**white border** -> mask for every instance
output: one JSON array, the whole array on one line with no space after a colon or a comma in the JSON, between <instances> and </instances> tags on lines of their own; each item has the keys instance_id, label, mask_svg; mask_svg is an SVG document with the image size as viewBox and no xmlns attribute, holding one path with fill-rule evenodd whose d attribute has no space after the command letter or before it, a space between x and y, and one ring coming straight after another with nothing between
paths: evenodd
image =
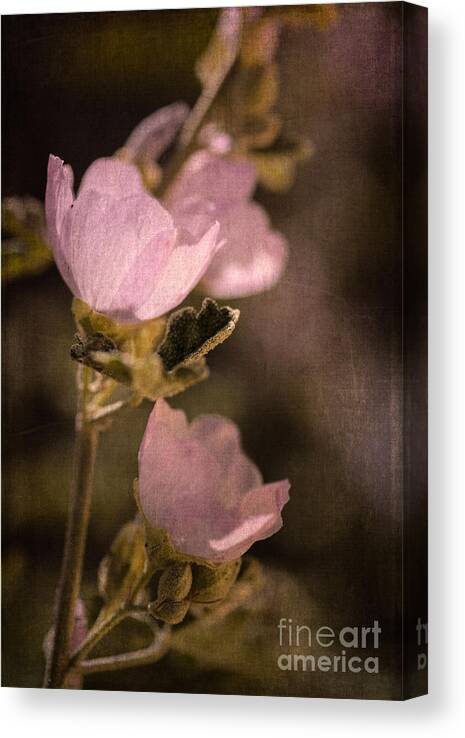
<instances>
[{"instance_id":1,"label":"white border","mask_svg":"<svg viewBox=\"0 0 465 738\"><path fill-rule=\"evenodd\" d=\"M465 158L464 153L465 116L464 95L465 2L461 0L429 0L430 48L430 606L430 696L404 703L229 697L98 692L50 692L39 690L2 689L0 697L3 728L13 728L13 735L79 738L103 734L118 738L128 734L189 737L253 735L280 736L318 735L331 736L416 736L459 735L465 726L464 655L465 476L464 472L465 452L465 240L463 227ZM1 13L66 12L80 10L122 10L219 6L219 2L133 2L73 0L67 3L48 0L4 0Z\"/></svg>"}]
</instances>

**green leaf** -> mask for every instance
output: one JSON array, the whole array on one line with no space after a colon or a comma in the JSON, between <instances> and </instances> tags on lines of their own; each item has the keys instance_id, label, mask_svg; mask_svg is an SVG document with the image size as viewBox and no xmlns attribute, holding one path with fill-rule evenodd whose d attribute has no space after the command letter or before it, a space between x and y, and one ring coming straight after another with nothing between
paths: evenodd
<instances>
[{"instance_id":1,"label":"green leaf","mask_svg":"<svg viewBox=\"0 0 465 738\"><path fill-rule=\"evenodd\" d=\"M70 352L73 359L88 366L110 378L127 386L139 397L155 400L161 397L170 397L207 378L209 374L204 356L231 335L239 317L239 311L225 306L220 308L215 301L207 298L198 312L191 308L185 308L172 314L167 322L165 318L145 322L138 325L119 325L107 317L92 310L80 300L74 300L73 309L80 331L76 336Z\"/></svg>"},{"instance_id":2,"label":"green leaf","mask_svg":"<svg viewBox=\"0 0 465 738\"><path fill-rule=\"evenodd\" d=\"M169 373L180 367L190 367L209 352L229 337L234 330L239 318L240 312L227 306L219 307L217 303L209 297L203 301L201 309L197 312L191 307L184 308L172 314L169 319L165 337L157 351L163 362L165 368Z\"/></svg>"},{"instance_id":3,"label":"green leaf","mask_svg":"<svg viewBox=\"0 0 465 738\"><path fill-rule=\"evenodd\" d=\"M124 352L132 353L136 356L141 357L153 352L163 337L166 327L166 318L161 317L133 324L120 324L106 316L94 310L79 298L73 298L72 309L77 324L81 331L86 337L98 334L103 334L113 341L116 348Z\"/></svg>"},{"instance_id":4,"label":"green leaf","mask_svg":"<svg viewBox=\"0 0 465 738\"><path fill-rule=\"evenodd\" d=\"M43 204L32 196L5 198L2 203L2 228L5 232L7 237L2 240L2 279L9 280L24 277L39 273L48 267L53 261L53 255L47 242L44 208Z\"/></svg>"},{"instance_id":5,"label":"green leaf","mask_svg":"<svg viewBox=\"0 0 465 738\"><path fill-rule=\"evenodd\" d=\"M112 607L118 607L130 602L135 585L144 570L146 563L145 538L144 525L137 519L128 523L120 530L112 544L109 553L102 561L99 568L98 577L99 593L107 603L111 602Z\"/></svg>"},{"instance_id":6,"label":"green leaf","mask_svg":"<svg viewBox=\"0 0 465 738\"><path fill-rule=\"evenodd\" d=\"M298 163L307 159L313 154L313 147L306 141L287 142L284 138L280 138L270 146L262 150L251 152L250 157L256 166L258 179L263 186L274 192L280 192L289 189L294 182Z\"/></svg>"}]
</instances>

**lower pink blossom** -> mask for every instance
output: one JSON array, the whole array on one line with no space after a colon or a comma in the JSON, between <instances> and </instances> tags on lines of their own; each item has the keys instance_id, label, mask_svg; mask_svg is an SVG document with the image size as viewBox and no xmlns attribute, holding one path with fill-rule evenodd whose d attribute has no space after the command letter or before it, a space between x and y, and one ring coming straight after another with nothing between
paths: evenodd
<instances>
[{"instance_id":1,"label":"lower pink blossom","mask_svg":"<svg viewBox=\"0 0 465 738\"><path fill-rule=\"evenodd\" d=\"M185 555L196 557L218 564L236 559L246 552L254 542L271 536L282 527L281 510L288 501L290 484L287 479L264 485L260 471L242 450L239 430L232 421L217 415L201 415L189 424L183 411L173 409L163 400L158 400L150 416L139 452L139 494L142 511L152 526L167 531L175 548Z\"/></svg>"}]
</instances>

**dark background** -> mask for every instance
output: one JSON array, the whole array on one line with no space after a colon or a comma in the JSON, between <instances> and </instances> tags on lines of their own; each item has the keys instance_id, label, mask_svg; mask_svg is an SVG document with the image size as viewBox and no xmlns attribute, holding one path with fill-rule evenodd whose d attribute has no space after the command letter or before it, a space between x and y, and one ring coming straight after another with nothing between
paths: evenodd
<instances>
[{"instance_id":1,"label":"dark background","mask_svg":"<svg viewBox=\"0 0 465 738\"><path fill-rule=\"evenodd\" d=\"M289 132L305 135L314 145L315 155L300 167L295 185L287 194L256 193L290 243L290 262L283 280L274 291L231 303L242 310L236 334L210 357L211 378L172 401L191 415L211 411L232 417L241 427L245 449L261 468L266 482L288 477L293 485L282 532L252 550L272 571L268 604L254 608L245 629L246 647L236 639L228 653L228 630L206 636L213 655L205 663L195 648L173 653L158 666L89 678L85 685L94 688L380 697L399 697L402 567L402 385L402 61L400 3L337 6L334 20L325 28L288 28L282 35L279 56L282 78L279 108ZM140 118L177 99L193 104L200 90L192 67L214 27L216 11L198 10L3 17L3 195L44 195L49 152L72 164L77 181L94 158L114 153ZM3 683L12 686L40 686L43 668L41 641L50 623L61 554L72 460L75 368L68 356L74 330L69 295L54 266L39 276L8 284L4 289L3 576ZM280 673L276 667L276 625L282 616L313 626L371 625L375 618L383 624L382 675L375 677ZM150 404L120 416L100 444L83 598L92 603L96 568L120 525L134 513L130 484L137 472L137 452ZM412 311L423 311L424 253L420 247L414 258ZM410 109L410 140L417 143L423 135L422 98ZM408 337L415 357L424 356L424 324L417 320ZM424 530L414 507L408 520L414 537ZM424 182L425 169L414 168L412 190ZM419 495L425 481L416 480Z\"/></svg>"}]
</instances>

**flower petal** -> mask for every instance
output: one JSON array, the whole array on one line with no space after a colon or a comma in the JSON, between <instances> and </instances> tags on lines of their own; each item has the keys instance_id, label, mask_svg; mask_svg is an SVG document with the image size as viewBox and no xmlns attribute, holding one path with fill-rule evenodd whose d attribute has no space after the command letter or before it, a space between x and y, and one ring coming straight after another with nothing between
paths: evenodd
<instances>
[{"instance_id":1,"label":"flower petal","mask_svg":"<svg viewBox=\"0 0 465 738\"><path fill-rule=\"evenodd\" d=\"M208 450L190 436L184 412L174 411L163 401L159 400L150 416L139 454L139 497L144 514L154 527L160 527L168 531L174 544L179 550L193 554L200 548L213 521L208 519L214 508L217 513L216 493L220 485L222 473L221 464L215 460Z\"/></svg>"},{"instance_id":2,"label":"flower petal","mask_svg":"<svg viewBox=\"0 0 465 738\"><path fill-rule=\"evenodd\" d=\"M79 189L78 197L91 190L101 194L110 196L116 199L122 199L136 195L147 194L144 187L140 172L135 165L116 158L99 158L91 164L83 176Z\"/></svg>"},{"instance_id":3,"label":"flower petal","mask_svg":"<svg viewBox=\"0 0 465 738\"><path fill-rule=\"evenodd\" d=\"M239 494L245 490L257 487L262 483L262 476L256 465L247 457L242 448L239 430L233 421L218 415L200 415L191 423L190 433L210 449L211 453L222 461L224 468L223 498L228 508L239 500Z\"/></svg>"},{"instance_id":4,"label":"flower petal","mask_svg":"<svg viewBox=\"0 0 465 738\"><path fill-rule=\"evenodd\" d=\"M226 242L212 262L203 280L204 290L213 297L225 298L249 296L270 289L280 278L285 268L288 250L285 238L276 231L271 230L266 213L258 204L244 202L229 211L221 221L221 236Z\"/></svg>"},{"instance_id":5,"label":"flower petal","mask_svg":"<svg viewBox=\"0 0 465 738\"><path fill-rule=\"evenodd\" d=\"M45 202L45 206L48 236L53 252L57 266L64 280L72 292L76 295L76 283L73 275L72 264L69 258L65 242L61 240L61 235L64 218L71 208L74 200L73 189L73 173L71 167L67 165L58 157L50 154L48 164L48 171Z\"/></svg>"},{"instance_id":6,"label":"flower petal","mask_svg":"<svg viewBox=\"0 0 465 738\"><path fill-rule=\"evenodd\" d=\"M172 410L166 402L158 401L149 419L139 453L139 497L142 510L152 526L166 530L177 550L182 553L216 563L234 560L244 553L255 541L270 536L282 526L281 510L288 500L289 482L285 480L262 486L260 472L241 450L239 433L233 422L218 416L200 416L188 427L184 413ZM246 486L252 481L254 486Z\"/></svg>"},{"instance_id":7,"label":"flower petal","mask_svg":"<svg viewBox=\"0 0 465 738\"><path fill-rule=\"evenodd\" d=\"M222 212L235 204L248 199L252 194L256 184L256 171L254 165L245 159L239 160L226 159L213 154L207 150L203 150L191 155L167 194L167 202L174 215L176 207L181 207L183 200L191 198L194 193L198 198L203 198L214 203L217 209L217 217L221 217Z\"/></svg>"},{"instance_id":8,"label":"flower petal","mask_svg":"<svg viewBox=\"0 0 465 738\"><path fill-rule=\"evenodd\" d=\"M216 221L197 242L190 242L190 235L183 231L178 237L178 243L172 251L164 269L159 275L153 292L149 299L136 311L137 319L142 320L159 316L178 306L202 278L219 248L222 244L218 239L219 225Z\"/></svg>"},{"instance_id":9,"label":"flower petal","mask_svg":"<svg viewBox=\"0 0 465 738\"><path fill-rule=\"evenodd\" d=\"M123 147L125 154L131 161L148 160L156 161L170 144L189 113L189 107L184 102L177 102L159 109L145 118L134 128Z\"/></svg>"},{"instance_id":10,"label":"flower petal","mask_svg":"<svg viewBox=\"0 0 465 738\"><path fill-rule=\"evenodd\" d=\"M233 560L244 554L254 542L270 537L282 527L281 511L289 499L289 493L290 484L287 479L277 482L265 485L248 492L243 499L235 521L235 525L223 537L216 539L210 539L209 544L211 550L207 558L212 561L218 563Z\"/></svg>"},{"instance_id":11,"label":"flower petal","mask_svg":"<svg viewBox=\"0 0 465 738\"><path fill-rule=\"evenodd\" d=\"M63 227L62 238L67 250L67 258L72 265L76 286L74 293L98 311L113 317L124 312L128 321L137 320L136 313L157 280L157 268L163 269L168 260L173 245L168 233L175 235L171 217L157 201L145 193L119 200L93 190L87 190L78 195L73 207L66 216ZM153 274L147 273L148 289L140 291L141 276L139 267L135 276L139 292L128 284L134 265L140 257L147 266L147 248L151 244L154 250L151 256ZM131 303L125 306L118 296L120 288Z\"/></svg>"}]
</instances>

